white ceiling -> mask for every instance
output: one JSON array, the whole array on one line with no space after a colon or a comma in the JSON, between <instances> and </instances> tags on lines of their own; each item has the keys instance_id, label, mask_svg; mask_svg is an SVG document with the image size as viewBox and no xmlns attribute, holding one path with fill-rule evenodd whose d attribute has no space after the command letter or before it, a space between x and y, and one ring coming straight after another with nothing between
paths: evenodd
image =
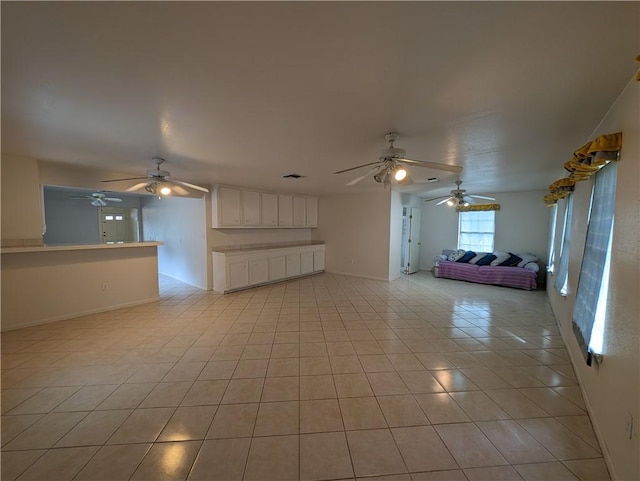
<instances>
[{"instance_id":1,"label":"white ceiling","mask_svg":"<svg viewBox=\"0 0 640 481\"><path fill-rule=\"evenodd\" d=\"M370 179L350 188L343 186L360 172L331 176L333 171L377 160L379 151L387 146L383 134L394 129L402 134L396 146L406 149L408 158L462 165L463 187L473 193L543 189L561 173L561 164L587 140L603 115L635 73L640 34L640 2L224 2L2 2L2 152L140 174L153 167L151 157L161 155L175 178L201 184L221 183L318 195L383 188ZM449 192L457 175L414 167L411 174L419 180L437 175L441 182L408 188L411 192L428 197ZM300 181L281 178L290 172L308 176Z\"/></svg>"}]
</instances>

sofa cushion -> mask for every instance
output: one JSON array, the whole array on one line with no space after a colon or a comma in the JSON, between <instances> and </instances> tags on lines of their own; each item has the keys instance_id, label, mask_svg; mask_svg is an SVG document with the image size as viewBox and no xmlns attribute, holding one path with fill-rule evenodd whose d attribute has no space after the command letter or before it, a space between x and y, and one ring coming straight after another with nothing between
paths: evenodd
<instances>
[{"instance_id":1,"label":"sofa cushion","mask_svg":"<svg viewBox=\"0 0 640 481\"><path fill-rule=\"evenodd\" d=\"M499 264L501 266L513 266L513 267L517 266L520 261L522 261L522 258L514 254L510 254L510 257L506 260Z\"/></svg>"},{"instance_id":2,"label":"sofa cushion","mask_svg":"<svg viewBox=\"0 0 640 481\"><path fill-rule=\"evenodd\" d=\"M456 261L456 262L463 263L467 263L473 258L476 256L476 253L472 251L467 251L463 256Z\"/></svg>"},{"instance_id":3,"label":"sofa cushion","mask_svg":"<svg viewBox=\"0 0 640 481\"><path fill-rule=\"evenodd\" d=\"M449 261L456 261L460 258L464 256L465 252L465 250L459 249L449 255L448 258Z\"/></svg>"},{"instance_id":4,"label":"sofa cushion","mask_svg":"<svg viewBox=\"0 0 640 481\"><path fill-rule=\"evenodd\" d=\"M481 266L483 266L490 265L492 261L496 259L496 256L492 254L488 254L476 262L476 265Z\"/></svg>"},{"instance_id":5,"label":"sofa cushion","mask_svg":"<svg viewBox=\"0 0 640 481\"><path fill-rule=\"evenodd\" d=\"M499 265L510 257L510 253L501 251L496 251L492 253L497 257L491 262L491 265L495 266Z\"/></svg>"}]
</instances>

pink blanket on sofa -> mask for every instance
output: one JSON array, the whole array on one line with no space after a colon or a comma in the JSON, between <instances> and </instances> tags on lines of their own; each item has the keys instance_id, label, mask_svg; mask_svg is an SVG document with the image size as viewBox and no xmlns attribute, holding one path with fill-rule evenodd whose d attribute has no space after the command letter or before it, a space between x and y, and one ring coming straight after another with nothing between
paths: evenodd
<instances>
[{"instance_id":1,"label":"pink blanket on sofa","mask_svg":"<svg viewBox=\"0 0 640 481\"><path fill-rule=\"evenodd\" d=\"M478 283L499 285L520 288L530 290L536 289L537 285L536 279L538 274L532 270L516 267L492 266L479 266L472 264L447 261L441 261L439 264L439 277L453 279L469 281Z\"/></svg>"}]
</instances>

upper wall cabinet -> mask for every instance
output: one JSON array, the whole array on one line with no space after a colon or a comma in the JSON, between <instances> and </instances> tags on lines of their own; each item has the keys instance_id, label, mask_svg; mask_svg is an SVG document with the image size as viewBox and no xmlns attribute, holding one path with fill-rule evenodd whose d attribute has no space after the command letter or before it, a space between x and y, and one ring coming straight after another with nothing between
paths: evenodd
<instances>
[{"instance_id":1,"label":"upper wall cabinet","mask_svg":"<svg viewBox=\"0 0 640 481\"><path fill-rule=\"evenodd\" d=\"M216 186L212 193L212 228L302 228L317 227L317 219L318 199L314 197L306 197L287 194L275 194L222 186Z\"/></svg>"}]
</instances>

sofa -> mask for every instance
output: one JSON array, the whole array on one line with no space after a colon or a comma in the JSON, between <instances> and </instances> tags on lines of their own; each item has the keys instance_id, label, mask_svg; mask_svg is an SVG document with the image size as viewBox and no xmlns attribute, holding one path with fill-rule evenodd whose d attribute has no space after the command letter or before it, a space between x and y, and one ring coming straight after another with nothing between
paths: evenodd
<instances>
[{"instance_id":1,"label":"sofa","mask_svg":"<svg viewBox=\"0 0 640 481\"><path fill-rule=\"evenodd\" d=\"M532 290L536 289L538 284L538 273L540 269L539 259L535 255L528 253L515 254L508 252L496 251L492 253L444 249L442 253L434 258L434 277L453 279L485 284L497 285Z\"/></svg>"}]
</instances>

